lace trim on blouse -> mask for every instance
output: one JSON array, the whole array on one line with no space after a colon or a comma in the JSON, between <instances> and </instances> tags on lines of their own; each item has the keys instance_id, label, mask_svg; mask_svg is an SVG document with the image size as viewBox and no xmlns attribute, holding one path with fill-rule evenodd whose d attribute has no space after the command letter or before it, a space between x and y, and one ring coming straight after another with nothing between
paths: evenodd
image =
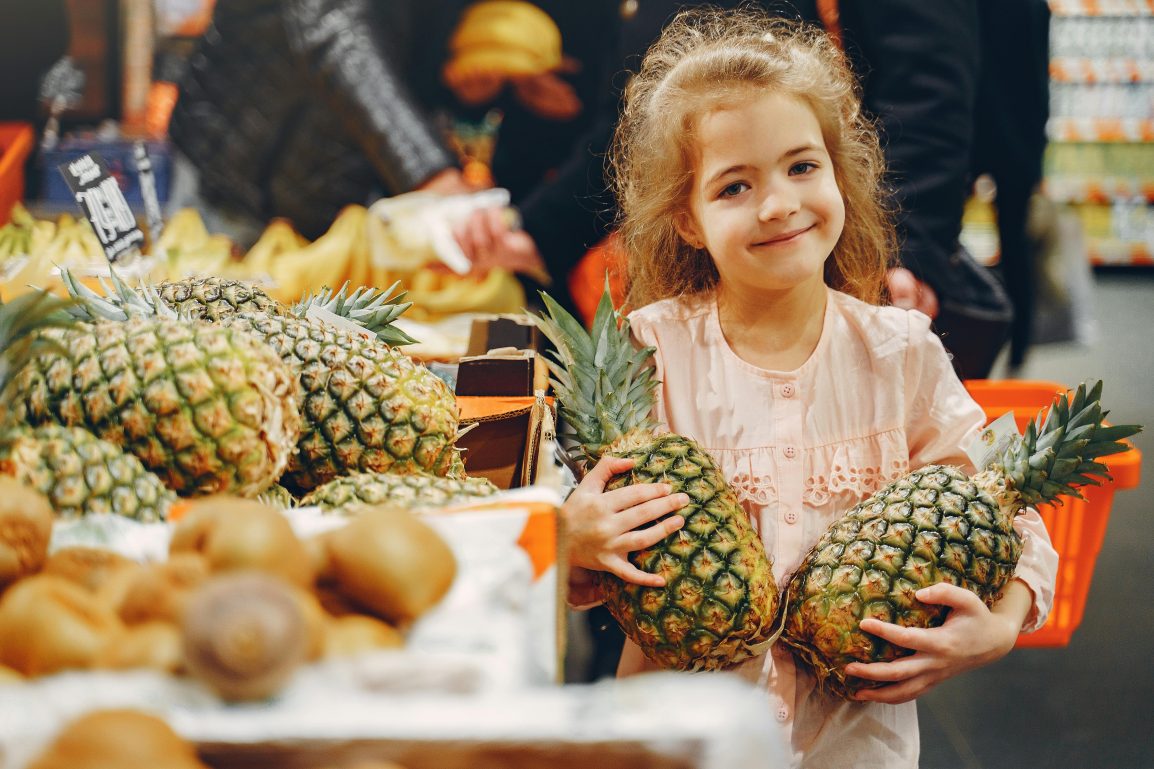
<instances>
[{"instance_id":1,"label":"lace trim on blouse","mask_svg":"<svg viewBox=\"0 0 1154 769\"><path fill-rule=\"evenodd\" d=\"M819 508L829 504L834 497L846 495L856 499L864 499L886 485L904 476L908 471L908 459L894 458L879 465L859 467L834 461L829 466L829 473L809 475L805 482L802 500L807 506ZM777 501L779 494L771 475L758 473L751 469L732 471L729 481L741 502L764 508Z\"/></svg>"},{"instance_id":2,"label":"lace trim on blouse","mask_svg":"<svg viewBox=\"0 0 1154 769\"><path fill-rule=\"evenodd\" d=\"M829 475L812 475L807 478L803 494L803 502L812 507L819 507L829 503L833 496L844 493L863 499L871 495L889 483L903 477L908 472L908 461L894 459L883 466L862 467L846 466L836 463L831 466Z\"/></svg>"}]
</instances>

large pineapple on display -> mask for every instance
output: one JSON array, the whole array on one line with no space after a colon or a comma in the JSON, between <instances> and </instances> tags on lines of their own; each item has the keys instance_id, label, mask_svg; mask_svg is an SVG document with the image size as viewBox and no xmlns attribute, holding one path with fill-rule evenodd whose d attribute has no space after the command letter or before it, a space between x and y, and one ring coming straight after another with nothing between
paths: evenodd
<instances>
[{"instance_id":1,"label":"large pineapple on display","mask_svg":"<svg viewBox=\"0 0 1154 769\"><path fill-rule=\"evenodd\" d=\"M43 292L33 291L0 306L0 473L11 476L44 494L60 517L112 512L143 521L157 520L164 517L175 495L133 455L79 427L65 427L53 424L31 427L15 421L11 406L13 376L39 354L58 352L59 347L39 331L70 326L74 323L62 311L69 304Z\"/></svg>"},{"instance_id":2,"label":"large pineapple on display","mask_svg":"<svg viewBox=\"0 0 1154 769\"><path fill-rule=\"evenodd\" d=\"M1106 467L1093 459L1128 449L1121 440L1140 431L1136 425L1106 426L1100 403L1100 382L1059 398L1044 420L1041 415L1028 426L1026 434L972 478L953 467L930 465L906 475L857 505L829 528L803 560L785 589L786 624L781 640L809 667L823 687L848 700L858 690L881 685L845 674L844 667L851 662L887 662L913 653L859 629L860 620L869 617L909 627L934 627L944 623L948 607L923 604L913 596L918 589L944 581L969 589L992 606L1012 577L1023 546L1012 526L1013 518L1027 507L1054 502L1062 495L1081 496L1075 488L1108 477Z\"/></svg>"},{"instance_id":3,"label":"large pineapple on display","mask_svg":"<svg viewBox=\"0 0 1154 769\"><path fill-rule=\"evenodd\" d=\"M602 297L593 322L592 334L548 296L543 295L549 315L538 318L539 327L557 349L550 368L563 419L577 445L570 453L590 466L604 454L635 459L634 469L615 478L608 488L661 481L688 495L691 502L679 512L685 519L684 527L653 546L628 556L639 569L664 576L667 585L658 589L625 582L609 572L596 572L604 602L627 635L636 642L648 658L663 668L689 671L723 669L764 651L764 646L771 637L778 598L770 561L747 515L711 457L692 440L673 433L660 434L650 416L656 384L648 364L654 349L636 350L631 342L628 321L615 310L607 294Z\"/></svg>"},{"instance_id":4,"label":"large pineapple on display","mask_svg":"<svg viewBox=\"0 0 1154 769\"><path fill-rule=\"evenodd\" d=\"M83 427L134 454L172 490L183 495L222 493L254 494L270 486L286 468L300 431L299 392L295 375L266 343L239 329L152 318L115 322L79 323L68 329L48 329L39 333L57 344L54 350L38 355L19 372L13 382L12 407L14 418L33 427L48 424Z\"/></svg>"},{"instance_id":5,"label":"large pineapple on display","mask_svg":"<svg viewBox=\"0 0 1154 769\"><path fill-rule=\"evenodd\" d=\"M404 305L380 305L380 297L370 292L360 294L357 303L344 302L338 306L377 338L300 316L317 302L324 308L335 307L332 293L307 298L283 315L260 312L220 313L219 325L257 337L272 347L296 374L301 386L300 410L303 421L296 450L281 481L293 491L306 492L341 475L356 472L422 472L446 476L457 464L458 410L455 397L442 380L382 339L394 339L398 333L387 327ZM176 316L175 312L152 286L133 290L114 276L109 296L101 297L66 277L70 290L84 300L81 315L123 320L127 317Z\"/></svg>"}]
</instances>

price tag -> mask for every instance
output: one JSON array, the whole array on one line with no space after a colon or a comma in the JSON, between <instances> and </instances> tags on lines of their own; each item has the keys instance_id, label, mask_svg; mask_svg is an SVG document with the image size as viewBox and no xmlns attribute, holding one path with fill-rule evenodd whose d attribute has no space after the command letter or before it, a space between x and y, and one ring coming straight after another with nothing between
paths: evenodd
<instances>
[{"instance_id":1,"label":"price tag","mask_svg":"<svg viewBox=\"0 0 1154 769\"><path fill-rule=\"evenodd\" d=\"M979 471L983 470L1008 449L1014 441L1021 441L1021 435L1016 426L1014 414L1012 411L1004 414L985 427L967 446L963 447L967 455Z\"/></svg>"},{"instance_id":2,"label":"price tag","mask_svg":"<svg viewBox=\"0 0 1154 769\"><path fill-rule=\"evenodd\" d=\"M110 263L115 262L129 252L138 251L144 241L144 237L116 179L110 174L102 159L94 153L89 153L58 167L95 232Z\"/></svg>"}]
</instances>

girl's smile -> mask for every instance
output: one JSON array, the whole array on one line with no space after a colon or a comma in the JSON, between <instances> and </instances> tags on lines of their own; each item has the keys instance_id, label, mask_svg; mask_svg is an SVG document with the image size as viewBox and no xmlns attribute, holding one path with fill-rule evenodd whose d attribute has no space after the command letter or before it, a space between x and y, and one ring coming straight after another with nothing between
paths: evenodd
<instances>
[{"instance_id":1,"label":"girl's smile","mask_svg":"<svg viewBox=\"0 0 1154 769\"><path fill-rule=\"evenodd\" d=\"M810 232L814 227L811 225L782 233L778 235L772 236L765 240L753 244L754 247L788 245L795 242L806 233Z\"/></svg>"}]
</instances>

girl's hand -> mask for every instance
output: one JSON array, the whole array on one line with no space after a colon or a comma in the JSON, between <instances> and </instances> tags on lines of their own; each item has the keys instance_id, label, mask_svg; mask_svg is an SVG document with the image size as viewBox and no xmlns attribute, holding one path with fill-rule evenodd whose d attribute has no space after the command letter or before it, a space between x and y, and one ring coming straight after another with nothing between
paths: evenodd
<instances>
[{"instance_id":1,"label":"girl's hand","mask_svg":"<svg viewBox=\"0 0 1154 769\"><path fill-rule=\"evenodd\" d=\"M629 582L650 587L665 586L664 578L640 570L628 560L627 555L655 544L684 525L684 517L672 515L659 523L639 531L638 527L650 523L687 505L690 499L683 493L671 494L671 487L665 483L638 484L605 492L605 487L614 475L627 471L633 467L635 460L604 456L585 477L560 509L569 542L570 565L594 571L608 571Z\"/></svg>"},{"instance_id":2,"label":"girl's hand","mask_svg":"<svg viewBox=\"0 0 1154 769\"><path fill-rule=\"evenodd\" d=\"M885 687L861 690L854 699L897 704L915 699L950 677L997 660L1012 649L1031 602L1029 591L1022 582L1012 580L1002 600L991 611L972 591L947 583L940 583L918 590L915 597L924 603L949 606L950 610L944 623L937 628L907 628L874 619L863 619L860 625L862 630L914 651L913 655L885 663L851 663L844 668L847 674L872 681L887 682Z\"/></svg>"}]
</instances>

